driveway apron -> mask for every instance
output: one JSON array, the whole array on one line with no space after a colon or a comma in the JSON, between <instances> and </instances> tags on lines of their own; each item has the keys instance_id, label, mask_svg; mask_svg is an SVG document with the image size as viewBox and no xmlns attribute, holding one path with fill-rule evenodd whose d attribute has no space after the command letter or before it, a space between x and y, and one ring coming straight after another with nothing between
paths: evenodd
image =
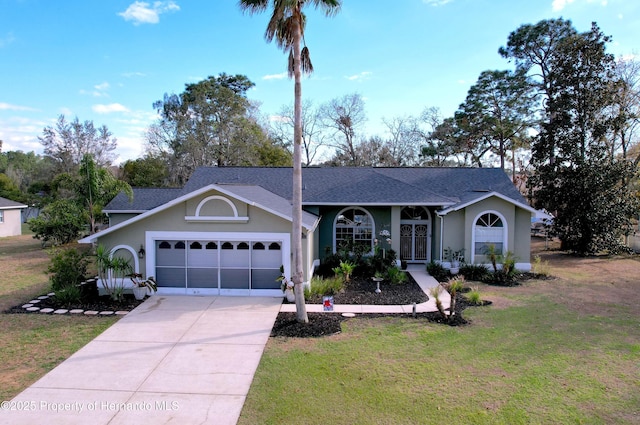
<instances>
[{"instance_id":1,"label":"driveway apron","mask_svg":"<svg viewBox=\"0 0 640 425\"><path fill-rule=\"evenodd\" d=\"M252 297L207 297L154 295L20 394L10 402L12 410L0 410L0 424L132 424L180 424L213 423L220 425L236 423L280 307L282 298Z\"/></svg>"}]
</instances>

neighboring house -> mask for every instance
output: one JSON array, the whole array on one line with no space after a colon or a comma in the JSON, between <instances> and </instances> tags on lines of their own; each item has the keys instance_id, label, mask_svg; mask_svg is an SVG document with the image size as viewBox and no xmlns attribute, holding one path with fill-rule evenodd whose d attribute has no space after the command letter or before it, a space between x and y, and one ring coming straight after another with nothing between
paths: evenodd
<instances>
[{"instance_id":1,"label":"neighboring house","mask_svg":"<svg viewBox=\"0 0 640 425\"><path fill-rule=\"evenodd\" d=\"M160 293L274 295L279 294L279 268L283 264L286 277L291 273L292 168L201 167L197 169L183 189L135 189L132 203L121 193L103 209L109 215L110 227L79 242L104 244L115 254L128 256L136 272L157 278ZM531 215L536 211L528 205L503 170L486 168L303 168L303 252L305 280L309 281L314 269L325 256L348 244L357 244L372 252L376 242L383 248L396 250L399 258L409 263L425 263L434 260L450 266L443 256L446 249L462 250L467 263L488 263L484 250L492 243L499 252L513 251L518 262L517 269L530 270L530 235Z\"/></svg>"},{"instance_id":2,"label":"neighboring house","mask_svg":"<svg viewBox=\"0 0 640 425\"><path fill-rule=\"evenodd\" d=\"M24 205L5 198L0 197L0 237L14 236L21 235L21 226L22 222L21 217L21 210L28 207Z\"/></svg>"}]
</instances>

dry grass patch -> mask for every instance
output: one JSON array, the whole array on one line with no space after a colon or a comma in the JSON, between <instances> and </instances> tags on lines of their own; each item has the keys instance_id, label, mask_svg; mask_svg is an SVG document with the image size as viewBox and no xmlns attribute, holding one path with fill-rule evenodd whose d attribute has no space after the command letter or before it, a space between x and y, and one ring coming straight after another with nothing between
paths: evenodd
<instances>
[{"instance_id":1,"label":"dry grass patch","mask_svg":"<svg viewBox=\"0 0 640 425\"><path fill-rule=\"evenodd\" d=\"M49 262L49 257L46 250L42 249L40 243L27 234L18 237L0 238L0 326L2 330L0 337L0 400L9 400L83 346L117 320L117 318L56 316L41 314L4 314L5 310L49 291L49 284L46 272Z\"/></svg>"}]
</instances>

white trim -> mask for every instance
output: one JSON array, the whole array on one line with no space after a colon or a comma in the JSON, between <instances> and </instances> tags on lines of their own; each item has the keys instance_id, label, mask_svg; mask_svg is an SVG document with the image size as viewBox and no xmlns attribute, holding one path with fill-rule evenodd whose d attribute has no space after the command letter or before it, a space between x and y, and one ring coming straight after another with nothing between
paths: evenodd
<instances>
[{"instance_id":1,"label":"white trim","mask_svg":"<svg viewBox=\"0 0 640 425\"><path fill-rule=\"evenodd\" d=\"M528 211L532 213L532 214L537 212L537 210L527 205L517 201L500 193L493 191L472 200L462 203L453 206L439 211L436 213L439 215L445 215L451 212L457 211L466 207L484 200L494 196L505 201Z\"/></svg>"},{"instance_id":2,"label":"white trim","mask_svg":"<svg viewBox=\"0 0 640 425\"><path fill-rule=\"evenodd\" d=\"M238 212L237 208L234 203L227 198L217 195L213 195L201 200L196 209L195 216L200 218L200 212L202 207L208 202L212 200L220 200L224 202L230 206L233 212L233 216L223 216L226 217L233 217L238 218Z\"/></svg>"},{"instance_id":3,"label":"white trim","mask_svg":"<svg viewBox=\"0 0 640 425\"><path fill-rule=\"evenodd\" d=\"M377 207L400 206L402 207L409 206L440 207L445 206L451 206L456 204L453 202L422 202L418 203L396 202L367 202L363 203L359 203L358 205L372 207ZM349 203L349 200L344 202L303 202L302 205L305 206L343 206Z\"/></svg>"},{"instance_id":4,"label":"white trim","mask_svg":"<svg viewBox=\"0 0 640 425\"><path fill-rule=\"evenodd\" d=\"M139 261L138 254L135 250L135 249L130 246L126 245L117 245L110 250L109 254L109 258L112 259L115 252L121 249L123 249L130 252L131 253L134 260L134 272L138 274L140 269L139 265Z\"/></svg>"},{"instance_id":5,"label":"white trim","mask_svg":"<svg viewBox=\"0 0 640 425\"><path fill-rule=\"evenodd\" d=\"M188 222L243 222L245 223L249 221L249 217L235 217L213 216L204 216L200 217L196 216L185 216L184 219Z\"/></svg>"},{"instance_id":6,"label":"white trim","mask_svg":"<svg viewBox=\"0 0 640 425\"><path fill-rule=\"evenodd\" d=\"M508 223L503 214L497 211L493 210L486 210L481 212L476 216L472 222L471 243L471 257L470 261L473 265L476 256L475 249L475 241L476 235L475 231L476 224L479 218L484 215L489 213L497 215L501 220L503 224L503 233L502 237L503 239L502 244L503 242L502 252L504 253L508 251L508 237L509 233L508 228Z\"/></svg>"},{"instance_id":7,"label":"white trim","mask_svg":"<svg viewBox=\"0 0 640 425\"><path fill-rule=\"evenodd\" d=\"M285 276L291 276L291 238L289 233L231 232L191 232L169 231L146 231L145 236L145 246L147 246L146 265L147 275L155 275L156 263L156 240L181 240L185 241L212 240L235 242L258 241L272 241L281 243L281 253ZM219 295L240 296L282 296L281 290L243 289L193 288L182 288L158 287L158 293L163 294Z\"/></svg>"},{"instance_id":8,"label":"white trim","mask_svg":"<svg viewBox=\"0 0 640 425\"><path fill-rule=\"evenodd\" d=\"M29 207L25 205L21 205L19 206L14 206L0 207L0 210L5 210L22 209L27 208Z\"/></svg>"}]
</instances>

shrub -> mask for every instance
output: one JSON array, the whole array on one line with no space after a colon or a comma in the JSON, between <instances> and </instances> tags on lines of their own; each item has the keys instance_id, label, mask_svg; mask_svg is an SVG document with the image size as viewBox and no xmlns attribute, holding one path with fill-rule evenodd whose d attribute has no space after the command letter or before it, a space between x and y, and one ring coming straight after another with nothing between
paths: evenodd
<instances>
[{"instance_id":1,"label":"shrub","mask_svg":"<svg viewBox=\"0 0 640 425\"><path fill-rule=\"evenodd\" d=\"M483 301L481 298L480 293L477 287L476 287L466 294L466 296L467 302L472 305L482 305Z\"/></svg>"},{"instance_id":2,"label":"shrub","mask_svg":"<svg viewBox=\"0 0 640 425\"><path fill-rule=\"evenodd\" d=\"M340 262L339 266L335 267L333 270L334 273L342 279L344 283L349 282L352 274L356 264L346 261L348 262Z\"/></svg>"},{"instance_id":3,"label":"shrub","mask_svg":"<svg viewBox=\"0 0 640 425\"><path fill-rule=\"evenodd\" d=\"M111 257L110 252L102 245L98 245L96 252L96 262L99 277L107 294L115 301L122 301L123 293L125 278L131 273L131 267L128 260L120 257Z\"/></svg>"},{"instance_id":4,"label":"shrub","mask_svg":"<svg viewBox=\"0 0 640 425\"><path fill-rule=\"evenodd\" d=\"M71 306L78 303L81 299L81 291L78 285L72 284L62 288L55 291L55 296L58 301L62 304L66 306Z\"/></svg>"},{"instance_id":5,"label":"shrub","mask_svg":"<svg viewBox=\"0 0 640 425\"><path fill-rule=\"evenodd\" d=\"M429 262L426 267L428 273L433 277L439 282L443 282L447 280L450 276L449 271L445 269L442 265L434 261Z\"/></svg>"},{"instance_id":6,"label":"shrub","mask_svg":"<svg viewBox=\"0 0 640 425\"><path fill-rule=\"evenodd\" d=\"M56 249L51 251L51 262L47 270L51 274L49 278L51 283L51 287L54 292L65 289L69 286L75 286L84 281L87 271L88 261L87 254L76 249Z\"/></svg>"},{"instance_id":7,"label":"shrub","mask_svg":"<svg viewBox=\"0 0 640 425\"><path fill-rule=\"evenodd\" d=\"M406 274L403 271L396 267L391 267L387 269L386 277L389 282L394 285L402 284L402 283L406 282L407 278Z\"/></svg>"},{"instance_id":8,"label":"shrub","mask_svg":"<svg viewBox=\"0 0 640 425\"><path fill-rule=\"evenodd\" d=\"M343 279L338 276L327 278L323 278L318 276L314 276L311 281L310 289L305 293L305 297L308 297L318 295L322 296L325 295L333 295L339 292L343 289L344 285Z\"/></svg>"},{"instance_id":9,"label":"shrub","mask_svg":"<svg viewBox=\"0 0 640 425\"><path fill-rule=\"evenodd\" d=\"M34 234L34 238L42 240L43 245L49 241L55 245L63 245L75 240L82 231L86 229L87 221L87 212L70 200L61 199L51 203L43 208L39 216L28 221L28 225L30 229Z\"/></svg>"},{"instance_id":10,"label":"shrub","mask_svg":"<svg viewBox=\"0 0 640 425\"><path fill-rule=\"evenodd\" d=\"M534 262L532 266L532 272L537 275L542 276L548 276L549 274L550 269L548 261L546 261L542 262L541 257L537 254L534 258Z\"/></svg>"},{"instance_id":11,"label":"shrub","mask_svg":"<svg viewBox=\"0 0 640 425\"><path fill-rule=\"evenodd\" d=\"M466 280L479 281L485 281L489 275L489 271L484 265L478 264L464 264L460 269L460 274L463 275Z\"/></svg>"}]
</instances>

